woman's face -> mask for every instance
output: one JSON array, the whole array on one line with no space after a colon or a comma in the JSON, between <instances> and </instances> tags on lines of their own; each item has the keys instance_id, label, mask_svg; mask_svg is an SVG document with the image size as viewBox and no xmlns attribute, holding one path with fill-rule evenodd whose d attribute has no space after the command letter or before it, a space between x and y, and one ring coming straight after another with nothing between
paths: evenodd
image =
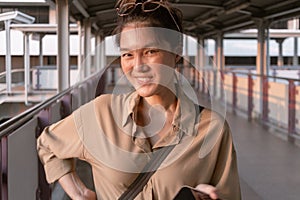
<instances>
[{"instance_id":1,"label":"woman's face","mask_svg":"<svg viewBox=\"0 0 300 200\"><path fill-rule=\"evenodd\" d=\"M128 79L142 97L148 97L161 94L174 83L174 70L176 62L179 58L176 54L171 52L170 45L161 38L157 38L157 34L155 34L155 28L138 28L135 24L125 26L121 34L120 38L121 66L123 71Z\"/></svg>"}]
</instances>

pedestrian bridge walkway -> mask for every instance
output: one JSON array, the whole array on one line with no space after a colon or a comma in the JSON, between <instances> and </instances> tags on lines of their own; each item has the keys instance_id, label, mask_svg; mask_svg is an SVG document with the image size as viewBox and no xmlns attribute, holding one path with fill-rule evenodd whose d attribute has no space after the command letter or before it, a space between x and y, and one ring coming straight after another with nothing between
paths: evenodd
<instances>
[{"instance_id":1,"label":"pedestrian bridge walkway","mask_svg":"<svg viewBox=\"0 0 300 200\"><path fill-rule=\"evenodd\" d=\"M97 74L95 75L40 104L11 120L3 124L0 129L1 143L1 199L50 199L50 195L53 200L68 199L58 184L49 186L45 182L43 171L36 155L36 138L44 127L66 116L81 105L95 97L95 89L98 83L103 83ZM289 199L287 200L299 199L300 193L298 187L300 183L300 148L297 144L298 141L296 137L288 137L286 132L280 134L279 130L257 120L258 118L252 118L251 122L248 115L240 116L237 107L240 104L227 104L226 117L232 130L233 137L237 153L240 178L243 199L250 200ZM78 161L78 170L81 177L83 177L90 187L92 187L91 174L89 167L85 163ZM199 96L200 103L211 108L211 100L202 86L196 83L195 86ZM222 106L225 105L223 99L218 99L214 105ZM103 86L101 90L96 93L103 93ZM212 109L221 110L217 106Z\"/></svg>"}]
</instances>

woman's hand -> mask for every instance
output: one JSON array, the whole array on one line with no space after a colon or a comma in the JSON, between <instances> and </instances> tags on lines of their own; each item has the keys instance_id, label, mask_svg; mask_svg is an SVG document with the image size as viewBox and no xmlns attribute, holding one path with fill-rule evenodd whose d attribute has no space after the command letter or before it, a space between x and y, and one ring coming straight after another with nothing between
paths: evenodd
<instances>
[{"instance_id":1,"label":"woman's hand","mask_svg":"<svg viewBox=\"0 0 300 200\"><path fill-rule=\"evenodd\" d=\"M204 184L200 184L198 185L197 185L195 189L205 193L209 195L211 199L216 199L220 198L218 196L216 187L212 186L213 185Z\"/></svg>"},{"instance_id":2,"label":"woman's hand","mask_svg":"<svg viewBox=\"0 0 300 200\"><path fill-rule=\"evenodd\" d=\"M98 199L96 197L96 193L94 191L87 189L86 189L81 196L80 196L75 200L94 200Z\"/></svg>"},{"instance_id":3,"label":"woman's hand","mask_svg":"<svg viewBox=\"0 0 300 200\"><path fill-rule=\"evenodd\" d=\"M65 175L58 180L65 192L69 195L72 200L96 200L96 193L93 191L87 188L74 171Z\"/></svg>"}]
</instances>

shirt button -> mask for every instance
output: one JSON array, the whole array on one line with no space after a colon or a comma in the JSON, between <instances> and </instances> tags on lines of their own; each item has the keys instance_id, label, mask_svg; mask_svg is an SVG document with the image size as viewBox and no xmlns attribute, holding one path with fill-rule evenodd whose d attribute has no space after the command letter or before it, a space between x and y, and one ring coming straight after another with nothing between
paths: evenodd
<instances>
[{"instance_id":1,"label":"shirt button","mask_svg":"<svg viewBox=\"0 0 300 200\"><path fill-rule=\"evenodd\" d=\"M178 132L179 131L179 127L177 126L173 126L173 130L174 132Z\"/></svg>"}]
</instances>

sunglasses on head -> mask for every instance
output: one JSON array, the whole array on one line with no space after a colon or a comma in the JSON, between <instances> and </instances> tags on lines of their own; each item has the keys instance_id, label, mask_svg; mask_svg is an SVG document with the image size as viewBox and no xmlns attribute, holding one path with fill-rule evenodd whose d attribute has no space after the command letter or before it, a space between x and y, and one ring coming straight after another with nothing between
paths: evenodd
<instances>
[{"instance_id":1,"label":"sunglasses on head","mask_svg":"<svg viewBox=\"0 0 300 200\"><path fill-rule=\"evenodd\" d=\"M148 0L144 2L135 3L131 2L122 4L117 8L116 7L117 13L120 17L121 17L129 15L136 9L138 5L141 5L141 8L143 12L152 12L156 10L162 6L163 7L168 10L168 11L178 30L180 33L180 29L170 10L168 6L164 0Z\"/></svg>"}]
</instances>

